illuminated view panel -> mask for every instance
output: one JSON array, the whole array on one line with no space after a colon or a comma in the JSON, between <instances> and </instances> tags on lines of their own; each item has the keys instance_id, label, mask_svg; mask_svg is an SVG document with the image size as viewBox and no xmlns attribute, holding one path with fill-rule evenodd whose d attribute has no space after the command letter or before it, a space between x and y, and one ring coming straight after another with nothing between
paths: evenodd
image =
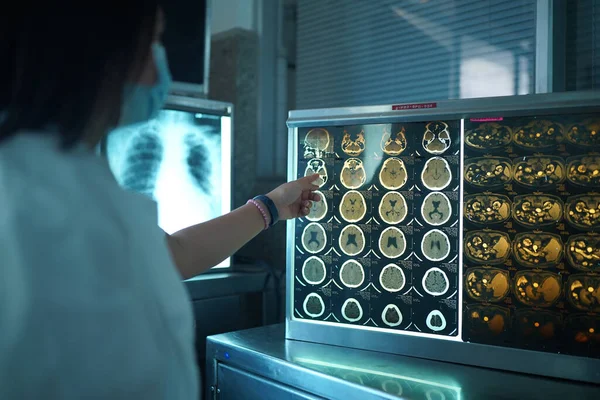
<instances>
[{"instance_id":1,"label":"illuminated view panel","mask_svg":"<svg viewBox=\"0 0 600 400\"><path fill-rule=\"evenodd\" d=\"M501 118L465 121L464 149L464 291L463 339L467 341L600 358L600 186L600 120L597 116L576 114L568 116Z\"/></svg>"},{"instance_id":2,"label":"illuminated view panel","mask_svg":"<svg viewBox=\"0 0 600 400\"><path fill-rule=\"evenodd\" d=\"M229 141L230 118L172 109L163 109L155 119L150 122L114 131L107 138L105 144L105 153L112 171L120 185L127 189L144 194L157 202L159 226L169 234L195 224L217 217L230 210L230 149L227 148ZM221 267L230 265L227 260Z\"/></svg>"},{"instance_id":3,"label":"illuminated view panel","mask_svg":"<svg viewBox=\"0 0 600 400\"><path fill-rule=\"evenodd\" d=\"M293 292L294 318L348 324L417 334L422 333L454 337L458 336L459 310L459 254L460 121L432 121L413 123L298 129L297 177L318 173L322 200L314 205L311 214L295 223L294 283Z\"/></svg>"}]
</instances>

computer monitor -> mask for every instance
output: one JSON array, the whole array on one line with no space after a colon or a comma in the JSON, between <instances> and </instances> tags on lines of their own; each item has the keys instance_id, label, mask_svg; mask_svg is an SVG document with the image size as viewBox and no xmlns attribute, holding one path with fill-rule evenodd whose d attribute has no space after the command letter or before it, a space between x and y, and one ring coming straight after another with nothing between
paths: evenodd
<instances>
[{"instance_id":1,"label":"computer monitor","mask_svg":"<svg viewBox=\"0 0 600 400\"><path fill-rule=\"evenodd\" d=\"M165 46L173 80L172 91L179 94L192 94L205 96L208 92L208 86L210 47L211 0L171 0L162 4L162 8L165 16L165 29L162 39Z\"/></svg>"},{"instance_id":2,"label":"computer monitor","mask_svg":"<svg viewBox=\"0 0 600 400\"><path fill-rule=\"evenodd\" d=\"M103 142L101 151L107 159L118 183L126 189L141 193L155 200L158 208L158 224L168 234L211 219L231 211L231 195L232 179L231 164L232 144L231 140L232 118L232 106L226 103L186 97L170 96L165 106L155 119L145 123L119 129L110 133ZM230 267L230 260L226 260L217 267Z\"/></svg>"}]
</instances>

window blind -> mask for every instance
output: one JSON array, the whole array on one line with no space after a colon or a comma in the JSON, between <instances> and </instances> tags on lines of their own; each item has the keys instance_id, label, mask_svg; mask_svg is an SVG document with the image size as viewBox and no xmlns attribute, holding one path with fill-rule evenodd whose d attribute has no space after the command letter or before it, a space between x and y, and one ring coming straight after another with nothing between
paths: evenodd
<instances>
[{"instance_id":1,"label":"window blind","mask_svg":"<svg viewBox=\"0 0 600 400\"><path fill-rule=\"evenodd\" d=\"M600 0L569 0L567 4L566 37L566 84L567 90L600 89L600 27L595 26L600 22Z\"/></svg>"},{"instance_id":2,"label":"window blind","mask_svg":"<svg viewBox=\"0 0 600 400\"><path fill-rule=\"evenodd\" d=\"M535 0L394 0L299 0L298 4L296 108L318 108L435 100L454 98L533 93L534 84L535 24Z\"/></svg>"}]
</instances>

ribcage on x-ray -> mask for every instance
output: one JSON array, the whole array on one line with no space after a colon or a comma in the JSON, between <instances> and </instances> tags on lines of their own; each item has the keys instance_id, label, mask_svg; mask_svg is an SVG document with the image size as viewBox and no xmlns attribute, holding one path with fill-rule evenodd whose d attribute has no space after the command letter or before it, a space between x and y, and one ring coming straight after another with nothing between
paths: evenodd
<instances>
[{"instance_id":1,"label":"ribcage on x-ray","mask_svg":"<svg viewBox=\"0 0 600 400\"><path fill-rule=\"evenodd\" d=\"M125 169L123 175L122 184L125 188L153 197L157 176L163 156L164 149L160 139L152 133L143 133L136 137L128 150L125 165Z\"/></svg>"},{"instance_id":2,"label":"ribcage on x-ray","mask_svg":"<svg viewBox=\"0 0 600 400\"><path fill-rule=\"evenodd\" d=\"M211 180L212 168L209 151L205 144L197 140L193 134L187 134L184 140L186 146L188 150L186 160L189 172L196 185L206 194L210 194L211 190Z\"/></svg>"}]
</instances>

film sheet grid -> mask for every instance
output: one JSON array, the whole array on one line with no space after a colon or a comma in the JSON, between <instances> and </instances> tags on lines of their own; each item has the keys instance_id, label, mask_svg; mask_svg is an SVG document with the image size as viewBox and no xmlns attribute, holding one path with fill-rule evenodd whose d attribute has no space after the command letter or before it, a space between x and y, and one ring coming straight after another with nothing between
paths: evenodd
<instances>
[{"instance_id":1,"label":"film sheet grid","mask_svg":"<svg viewBox=\"0 0 600 400\"><path fill-rule=\"evenodd\" d=\"M600 358L600 175L600 118L596 115L571 115L522 118L497 118L489 123L465 120L464 137L464 254L463 339L467 341Z\"/></svg>"},{"instance_id":2,"label":"film sheet grid","mask_svg":"<svg viewBox=\"0 0 600 400\"><path fill-rule=\"evenodd\" d=\"M309 216L296 222L295 242L294 317L299 318L450 336L458 335L458 286L460 154L460 121L433 121L433 122L317 128L298 130L298 177L318 173L321 201L314 204Z\"/></svg>"}]
</instances>

